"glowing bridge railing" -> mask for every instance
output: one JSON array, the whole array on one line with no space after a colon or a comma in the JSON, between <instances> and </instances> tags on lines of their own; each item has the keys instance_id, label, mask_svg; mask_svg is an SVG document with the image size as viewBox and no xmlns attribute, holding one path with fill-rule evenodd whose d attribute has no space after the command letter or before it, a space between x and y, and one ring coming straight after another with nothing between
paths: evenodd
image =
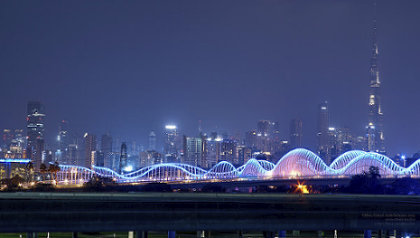
<instances>
[{"instance_id":1,"label":"glowing bridge railing","mask_svg":"<svg viewBox=\"0 0 420 238\"><path fill-rule=\"evenodd\" d=\"M179 181L202 180L256 179L286 178L295 177L336 177L356 175L368 170L372 166L378 167L381 175L385 177L396 176L420 176L420 160L418 160L409 167L405 168L398 165L388 157L380 154L355 150L344 153L334 160L328 167L321 158L309 150L303 149L295 149L283 156L276 164L263 160L252 159L248 161L243 165L237 168L229 162L225 161L220 162L210 169L206 170L191 165L179 163L166 163L149 166L130 173L120 174L110 169L102 167L94 167L91 169L78 166L64 165L60 165L61 170L57 177L60 182L70 182L78 183L86 181L96 175L103 177L109 177L120 183L151 181Z\"/></svg>"}]
</instances>

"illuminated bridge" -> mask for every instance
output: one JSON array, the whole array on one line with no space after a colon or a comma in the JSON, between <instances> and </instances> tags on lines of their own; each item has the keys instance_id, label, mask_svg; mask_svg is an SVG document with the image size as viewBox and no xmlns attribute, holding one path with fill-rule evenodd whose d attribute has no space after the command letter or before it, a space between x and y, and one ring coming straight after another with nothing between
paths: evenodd
<instances>
[{"instance_id":1,"label":"illuminated bridge","mask_svg":"<svg viewBox=\"0 0 420 238\"><path fill-rule=\"evenodd\" d=\"M119 183L123 183L163 181L192 181L246 179L277 179L300 178L325 178L329 177L334 178L347 177L368 171L371 166L378 167L382 177L410 176L420 176L420 159L415 162L410 166L406 168L399 166L387 156L371 152L355 150L344 153L334 160L328 167L321 158L309 150L303 149L295 149L283 156L276 164L263 160L252 159L248 161L240 167L236 167L230 163L225 161L220 162L208 170L186 164L178 163L166 163L158 164L142 168L136 171L124 174L120 174L110 169L102 167L93 167L93 169L78 166L66 165L60 165L61 170L57 177L59 182L64 183L80 183L88 180L94 175L111 178Z\"/></svg>"}]
</instances>

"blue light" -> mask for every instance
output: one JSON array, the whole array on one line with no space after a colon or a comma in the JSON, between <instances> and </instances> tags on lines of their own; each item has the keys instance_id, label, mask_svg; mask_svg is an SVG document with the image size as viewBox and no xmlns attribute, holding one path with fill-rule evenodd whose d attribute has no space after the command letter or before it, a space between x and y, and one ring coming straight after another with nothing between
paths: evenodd
<instances>
[{"instance_id":1,"label":"blue light","mask_svg":"<svg viewBox=\"0 0 420 238\"><path fill-rule=\"evenodd\" d=\"M0 159L0 163L28 163L32 160L28 159L10 159L6 158L4 159Z\"/></svg>"},{"instance_id":2,"label":"blue light","mask_svg":"<svg viewBox=\"0 0 420 238\"><path fill-rule=\"evenodd\" d=\"M162 181L184 181L203 180L248 179L299 178L322 177L333 178L348 177L368 171L371 165L380 168L380 174L385 177L390 176L420 176L420 159L415 162L407 168L402 167L386 156L378 153L357 150L349 151L341 155L334 160L331 165L327 165L317 154L305 149L295 149L283 156L276 164L263 160L250 159L244 165L237 167L226 161L221 161L209 170L206 170L192 165L180 163L162 163L149 166L130 172L125 169L123 170L128 173L120 174L108 168L100 167L95 166L91 169L79 166L65 165L60 165L61 173L80 173L86 176L91 176L95 174L106 177L110 177L119 182Z\"/></svg>"}]
</instances>

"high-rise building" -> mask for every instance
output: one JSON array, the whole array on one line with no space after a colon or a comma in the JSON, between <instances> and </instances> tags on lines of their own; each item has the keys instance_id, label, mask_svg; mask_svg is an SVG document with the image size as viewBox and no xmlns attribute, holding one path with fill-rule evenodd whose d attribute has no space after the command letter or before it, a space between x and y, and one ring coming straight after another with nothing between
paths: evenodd
<instances>
[{"instance_id":1,"label":"high-rise building","mask_svg":"<svg viewBox=\"0 0 420 238\"><path fill-rule=\"evenodd\" d=\"M227 161L233 164L238 164L237 149L237 142L233 140L227 139L223 139L222 143L221 144L221 153L220 160L223 161Z\"/></svg>"},{"instance_id":2,"label":"high-rise building","mask_svg":"<svg viewBox=\"0 0 420 238\"><path fill-rule=\"evenodd\" d=\"M247 133L246 131L245 138L245 145L246 145L251 148L253 149L257 149L257 132L255 131L248 131Z\"/></svg>"},{"instance_id":3,"label":"high-rise building","mask_svg":"<svg viewBox=\"0 0 420 238\"><path fill-rule=\"evenodd\" d=\"M70 144L67 149L67 159L66 164L71 165L77 165L78 161L78 146L75 144Z\"/></svg>"},{"instance_id":4,"label":"high-rise building","mask_svg":"<svg viewBox=\"0 0 420 238\"><path fill-rule=\"evenodd\" d=\"M57 137L58 150L65 151L68 146L70 143L70 141L68 129L68 123L66 120L62 120L59 125L59 129Z\"/></svg>"},{"instance_id":5,"label":"high-rise building","mask_svg":"<svg viewBox=\"0 0 420 238\"><path fill-rule=\"evenodd\" d=\"M279 147L276 151L272 159L274 159L271 162L275 163L287 153L289 152L291 148L290 147L290 142L286 140L282 140L279 144Z\"/></svg>"},{"instance_id":6,"label":"high-rise building","mask_svg":"<svg viewBox=\"0 0 420 238\"><path fill-rule=\"evenodd\" d=\"M112 151L110 155L111 165L110 169L111 169L117 172L120 172L120 160L121 158L120 149L117 151Z\"/></svg>"},{"instance_id":7,"label":"high-rise building","mask_svg":"<svg viewBox=\"0 0 420 238\"><path fill-rule=\"evenodd\" d=\"M342 154L355 148L355 141L353 136L349 128L345 127L343 128L338 128L337 131L337 139L336 137L337 143L338 155Z\"/></svg>"},{"instance_id":8,"label":"high-rise building","mask_svg":"<svg viewBox=\"0 0 420 238\"><path fill-rule=\"evenodd\" d=\"M242 165L244 164L252 158L252 150L251 148L244 145L238 145L237 147L238 165Z\"/></svg>"},{"instance_id":9,"label":"high-rise building","mask_svg":"<svg viewBox=\"0 0 420 238\"><path fill-rule=\"evenodd\" d=\"M257 127L257 133L261 133L263 135L268 136L268 135L270 128L270 121L266 120L260 120L259 122L258 120Z\"/></svg>"},{"instance_id":10,"label":"high-rise building","mask_svg":"<svg viewBox=\"0 0 420 238\"><path fill-rule=\"evenodd\" d=\"M1 143L2 148L6 148L9 147L10 144L13 138L13 135L11 130L9 129L4 129L2 133L2 145Z\"/></svg>"},{"instance_id":11,"label":"high-rise building","mask_svg":"<svg viewBox=\"0 0 420 238\"><path fill-rule=\"evenodd\" d=\"M329 127L328 130L328 142L327 153L324 157L327 164L331 163L339 154L339 147L340 145L338 140L338 136L339 130L338 130L334 127Z\"/></svg>"},{"instance_id":12,"label":"high-rise building","mask_svg":"<svg viewBox=\"0 0 420 238\"><path fill-rule=\"evenodd\" d=\"M153 151L157 150L156 149L156 135L154 131L151 131L149 135L149 145L148 150Z\"/></svg>"},{"instance_id":13,"label":"high-rise building","mask_svg":"<svg viewBox=\"0 0 420 238\"><path fill-rule=\"evenodd\" d=\"M385 146L385 140L383 128L383 114L381 102L381 83L379 74L378 63L378 57L379 53L377 41L376 10L376 1L375 4L375 15L373 25L373 41L372 54L370 62L370 78L369 89L368 112L368 124L366 128L367 130L367 150L382 153L386 153Z\"/></svg>"},{"instance_id":14,"label":"high-rise building","mask_svg":"<svg viewBox=\"0 0 420 238\"><path fill-rule=\"evenodd\" d=\"M165 160L169 162L174 162L177 160L179 147L178 142L179 138L178 137L177 125L166 125L165 128L164 152L165 156Z\"/></svg>"},{"instance_id":15,"label":"high-rise building","mask_svg":"<svg viewBox=\"0 0 420 238\"><path fill-rule=\"evenodd\" d=\"M112 150L112 136L108 133L101 136L101 151L104 155L104 167L111 168L112 168L112 158L111 154Z\"/></svg>"},{"instance_id":16,"label":"high-rise building","mask_svg":"<svg viewBox=\"0 0 420 238\"><path fill-rule=\"evenodd\" d=\"M56 154L56 161L58 161L60 163L65 163L66 161L67 151L69 143L70 145L70 140L68 130L68 122L65 120L61 120L63 121L60 121L58 133L57 138L57 150L55 154Z\"/></svg>"},{"instance_id":17,"label":"high-rise building","mask_svg":"<svg viewBox=\"0 0 420 238\"><path fill-rule=\"evenodd\" d=\"M125 169L126 169L127 165L128 156L127 151L127 146L125 142L123 142L121 146L120 159L119 168L120 174L123 174Z\"/></svg>"},{"instance_id":18,"label":"high-rise building","mask_svg":"<svg viewBox=\"0 0 420 238\"><path fill-rule=\"evenodd\" d=\"M298 119L293 119L290 124L290 145L292 149L302 147L302 120Z\"/></svg>"},{"instance_id":19,"label":"high-rise building","mask_svg":"<svg viewBox=\"0 0 420 238\"><path fill-rule=\"evenodd\" d=\"M42 153L42 163L46 165L48 168L48 164L54 162L53 155L52 151L50 150L44 150Z\"/></svg>"},{"instance_id":20,"label":"high-rise building","mask_svg":"<svg viewBox=\"0 0 420 238\"><path fill-rule=\"evenodd\" d=\"M271 151L270 135L270 131L272 124L270 121L266 120L259 120L257 124L257 149L262 150L260 151L266 152Z\"/></svg>"},{"instance_id":21,"label":"high-rise building","mask_svg":"<svg viewBox=\"0 0 420 238\"><path fill-rule=\"evenodd\" d=\"M163 163L163 161L162 154L161 154L156 151L142 151L144 152L140 152L140 161L139 166L142 167L150 166L150 165Z\"/></svg>"},{"instance_id":22,"label":"high-rise building","mask_svg":"<svg viewBox=\"0 0 420 238\"><path fill-rule=\"evenodd\" d=\"M205 138L205 140L204 145L205 143L204 149L205 165L203 165L203 167L208 168L210 168L217 164L221 159L221 143L223 140L222 138L217 136L217 133L213 132L210 137Z\"/></svg>"},{"instance_id":23,"label":"high-rise building","mask_svg":"<svg viewBox=\"0 0 420 238\"><path fill-rule=\"evenodd\" d=\"M88 168L92 168L92 165L95 165L92 154L92 152L96 151L96 136L92 134L86 133L85 133L84 137L84 141L85 157L84 166Z\"/></svg>"},{"instance_id":24,"label":"high-rise building","mask_svg":"<svg viewBox=\"0 0 420 238\"><path fill-rule=\"evenodd\" d=\"M328 165L331 161L329 147L330 149L329 140L330 142L329 135L329 115L328 104L325 100L325 102L320 104L318 108L318 124L317 131L318 143L318 147L317 152Z\"/></svg>"},{"instance_id":25,"label":"high-rise building","mask_svg":"<svg viewBox=\"0 0 420 238\"><path fill-rule=\"evenodd\" d=\"M27 157L32 159L34 163L35 170L39 170L39 168L42 162L42 153L44 149L44 131L45 127L44 123L45 117L45 113L44 106L40 102L34 101L30 101L27 105Z\"/></svg>"},{"instance_id":26,"label":"high-rise building","mask_svg":"<svg viewBox=\"0 0 420 238\"><path fill-rule=\"evenodd\" d=\"M206 167L203 150L204 152L204 145L203 140L202 138L190 137L184 136L184 159L185 163L195 166L202 167Z\"/></svg>"},{"instance_id":27,"label":"high-rise building","mask_svg":"<svg viewBox=\"0 0 420 238\"><path fill-rule=\"evenodd\" d=\"M94 164L95 166L104 167L104 159L105 157L103 152L99 151L93 151L92 153Z\"/></svg>"}]
</instances>

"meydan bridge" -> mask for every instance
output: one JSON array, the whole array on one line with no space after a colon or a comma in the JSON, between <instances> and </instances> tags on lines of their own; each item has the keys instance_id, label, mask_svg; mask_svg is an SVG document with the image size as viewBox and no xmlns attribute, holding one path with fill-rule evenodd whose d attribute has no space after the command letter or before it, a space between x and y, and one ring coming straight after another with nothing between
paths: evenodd
<instances>
[{"instance_id":1,"label":"meydan bridge","mask_svg":"<svg viewBox=\"0 0 420 238\"><path fill-rule=\"evenodd\" d=\"M220 162L210 169L206 170L192 165L180 163L166 163L151 165L130 173L120 174L108 168L100 167L95 166L91 169L85 167L69 165L60 165L61 170L57 175L57 179L59 183L82 183L87 181L94 176L106 177L111 178L118 183L154 182L161 181L175 182L223 180L248 179L279 179L302 178L340 178L347 177L368 172L371 166L377 167L382 177L420 176L420 159L416 161L410 166L405 168L398 165L388 157L378 153L355 150L349 151L336 158L329 166L318 156L312 152L306 149L294 149L285 155L275 164L265 160L261 160L251 159L241 166L237 168L229 162L225 161Z\"/></svg>"}]
</instances>

